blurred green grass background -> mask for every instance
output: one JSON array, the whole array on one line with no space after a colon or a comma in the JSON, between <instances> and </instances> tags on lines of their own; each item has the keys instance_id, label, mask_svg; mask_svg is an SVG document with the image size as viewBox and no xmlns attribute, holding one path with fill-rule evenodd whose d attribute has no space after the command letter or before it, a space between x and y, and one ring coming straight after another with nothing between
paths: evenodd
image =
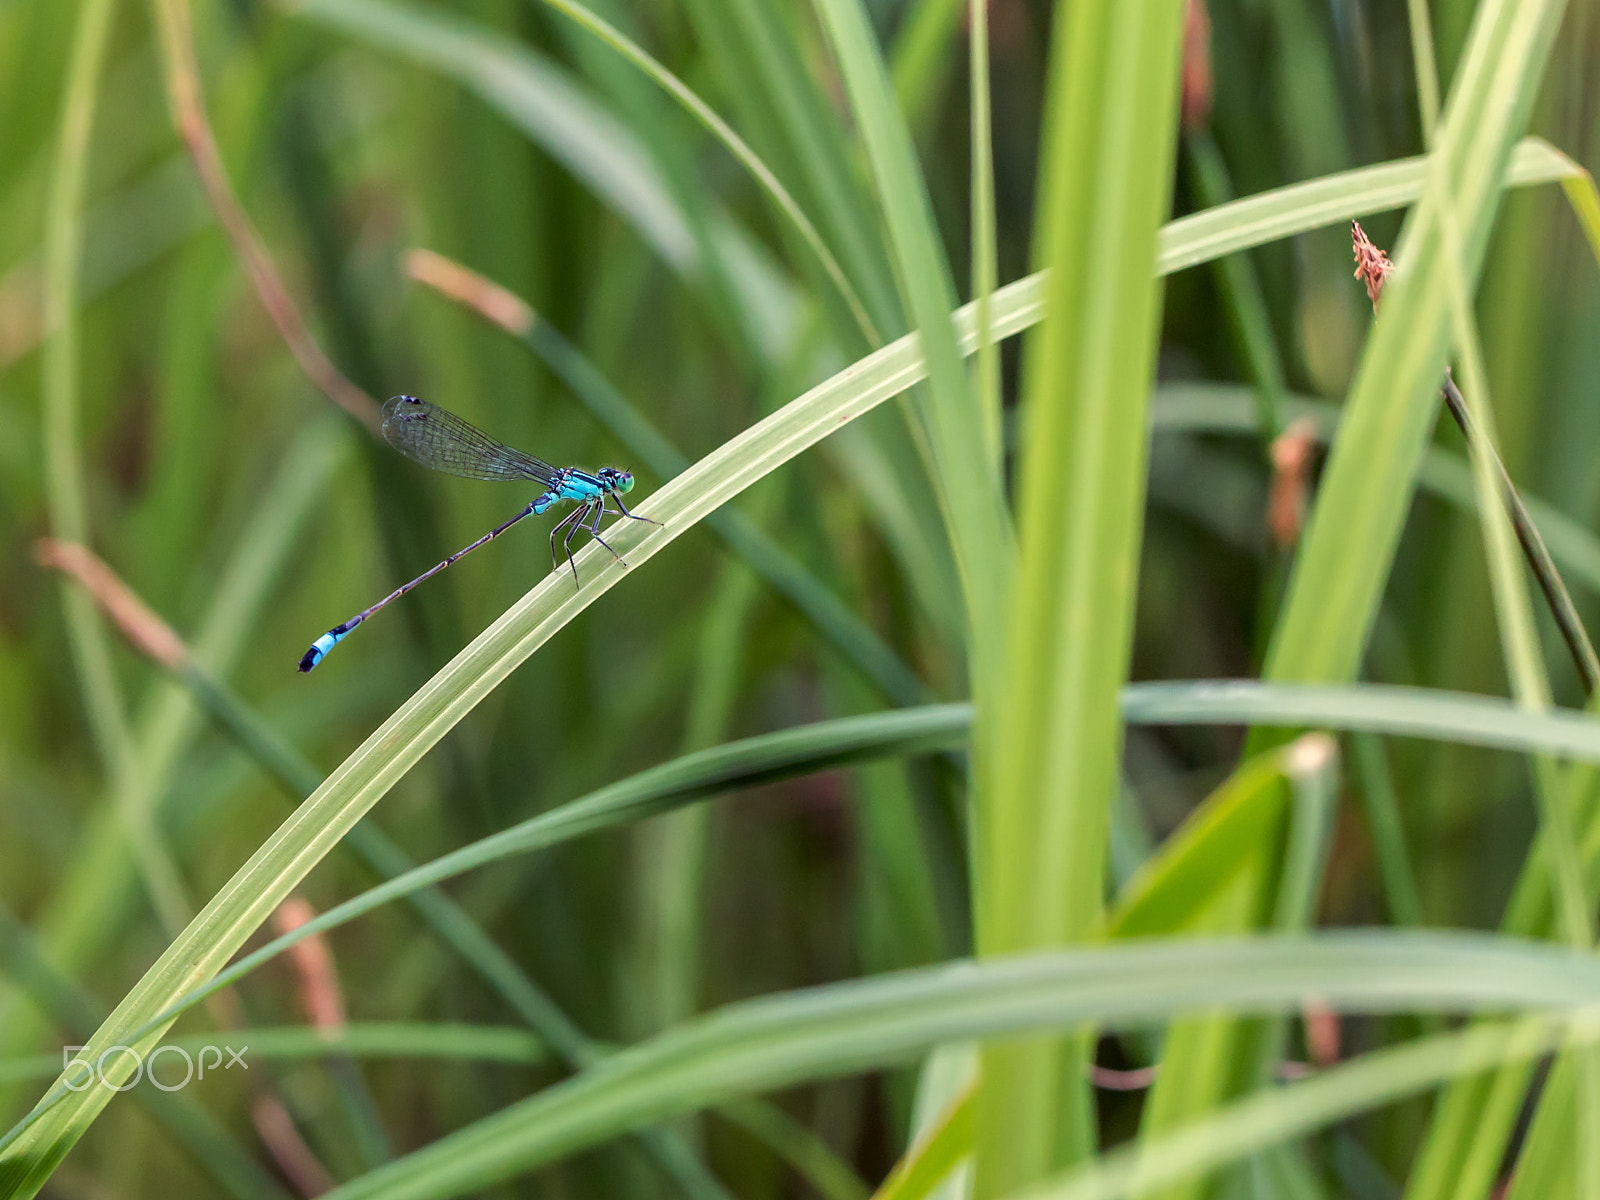
<instances>
[{"instance_id":1,"label":"blurred green grass background","mask_svg":"<svg viewBox=\"0 0 1600 1200\"><path fill-rule=\"evenodd\" d=\"M195 35L209 112L229 175L322 347L369 395L421 394L554 463L633 468L643 497L662 484L528 347L406 276L406 253L431 248L520 295L692 461L872 348L798 235L705 130L609 50L547 6L513 0L230 0L195 6ZM284 738L326 771L546 572L546 535L523 525L384 612L306 679L292 669L311 638L507 517L531 497L414 469L330 407L291 359L214 217L171 127L152 13L115 5L87 163L78 429L91 546ZM102 767L56 582L34 562L34 541L51 531L42 356L46 210L77 4L8 0L0 5L0 901L91 1011L108 1009L286 815L285 796L155 666L117 642L111 662L142 774L121 784ZM726 1002L970 954L973 924L960 763L936 756L813 775L477 871L450 893L594 1040L631 1043ZM900 703L716 538L696 529L594 604L476 708L376 812L376 823L418 861L480 838L650 765L735 738ZM1178 138L1173 213L1423 150L1405 9L1375 0L1210 0L1211 112ZM794 192L886 338L909 328L839 72L810 5L759 0L595 0L587 6L646 47L727 119ZM917 440L888 405L756 486L736 506L884 640L937 700L967 697L962 591ZM1258 438L1238 430L1162 429L1157 419L1134 612L1134 680L1258 676L1289 568L1264 523L1271 468ZM1494 229L1478 305L1503 456L1520 487L1587 528L1600 510L1599 275L1562 193L1547 187L1509 193ZM1156 403L1202 381L1341 400L1372 320L1339 223L1169 278L1160 319ZM250 1082L209 1084L204 1105L269 1173L281 1172L250 1123L257 1087L281 1098L313 1156L340 1180L487 1115L564 1073L556 1063L374 1057L354 1069L291 1057ZM1420 918L1427 926L1495 928L1535 833L1533 794L1520 760L1498 751L1400 740L1387 744ZM1501 694L1508 690L1477 522L1425 491L1412 508L1365 657L1365 680ZM867 1181L884 1176L907 1144L915 1071L811 1084L780 1095L784 1132L724 1113L674 1127L739 1197L808 1195L828 1170L798 1171L778 1147L804 1130ZM947 0L869 0L961 298L971 297L966 6ZM394 906L330 936L348 1016L356 1021L512 1025L503 1001ZM997 277L1012 281L1031 268L1051 5L995 0L990 7ZM1127 798L1115 832L1135 862L1234 770L1243 742L1233 728L1134 728L1123 751ZM208 1194L217 1184L145 1108L118 1102L57 1174L51 1195ZM1596 162L1596 5L1575 0L1546 72L1532 127L1584 166ZM1314 921L1327 926L1401 923L1353 772L1333 833ZM1416 1153L1424 1109L1339 1135L1317 1195L1385 1196ZM674 1189L633 1143L615 1143L492 1194L657 1195ZM0 961L0 1060L50 1052L91 1032L47 1004L15 952ZM282 960L238 989L239 1019L264 1027L304 1023L294 972ZM319 911L378 880L360 861L335 853L301 889ZM1450 79L1475 6L1444 0L1431 5L1440 69ZM1580 706L1579 685L1540 615L1557 700ZM1099 1104L1107 1136L1133 1128L1138 1099L1106 1093ZM1 1125L21 1117L37 1088L0 1077ZM145 822L174 871L155 882L129 822ZM1020 372L1015 340L1000 351L1009 440ZM1380 246L1395 242L1394 213L1366 222ZM1376 1045L1395 1031L1373 1020L1354 1035Z\"/></svg>"}]
</instances>

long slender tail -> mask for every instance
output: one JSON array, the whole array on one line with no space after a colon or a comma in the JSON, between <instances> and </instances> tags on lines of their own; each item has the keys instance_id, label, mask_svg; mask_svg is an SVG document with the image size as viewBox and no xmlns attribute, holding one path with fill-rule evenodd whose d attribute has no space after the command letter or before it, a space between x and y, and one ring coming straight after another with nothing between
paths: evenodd
<instances>
[{"instance_id":1,"label":"long slender tail","mask_svg":"<svg viewBox=\"0 0 1600 1200\"><path fill-rule=\"evenodd\" d=\"M381 600L318 638L300 659L297 669L302 673L308 673L316 667L331 649L368 618L424 581L443 570L467 554L490 541L519 521L532 514L541 513L558 499L552 493L544 493L510 519L417 577L399 587Z\"/></svg>"}]
</instances>

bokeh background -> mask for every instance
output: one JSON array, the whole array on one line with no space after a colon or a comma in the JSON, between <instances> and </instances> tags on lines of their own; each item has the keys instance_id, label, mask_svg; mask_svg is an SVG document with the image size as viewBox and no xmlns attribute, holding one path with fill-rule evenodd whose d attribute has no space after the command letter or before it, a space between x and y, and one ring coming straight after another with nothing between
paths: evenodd
<instances>
[{"instance_id":1,"label":"bokeh background","mask_svg":"<svg viewBox=\"0 0 1600 1200\"><path fill-rule=\"evenodd\" d=\"M867 349L796 240L721 146L607 47L542 4L512 0L212 0L193 12L206 105L229 177L321 347L360 390L423 395L556 464L631 466L644 496L661 483L527 346L407 275L408 252L433 249L517 293L684 453L695 459ZM325 771L548 569L547 523L529 522L385 611L305 678L293 666L311 638L510 515L530 498L513 487L440 478L408 464L332 405L296 365L217 221L172 127L151 11L117 4L87 164L77 427L89 543L275 730ZM107 774L68 636L61 583L34 560L58 484L42 378L46 219L76 3L0 0L0 916L0 1126L20 1116L40 1085L6 1077L5 1060L57 1051L127 990L182 923L280 823L289 800L156 666L118 642L112 666L135 752L132 774ZM938 960L971 949L959 796L949 764L930 760L818 775L472 874L450 892L594 1039L626 1043L726 1000ZM892 702L708 532L696 531L592 607L475 710L378 808L376 822L417 859L431 857L690 748ZM1266 526L1271 461L1249 418L1178 422L1196 398L1248 415L1258 393L1340 400L1372 316L1338 226L1168 280L1133 676L1138 679L1256 675L1289 560ZM1405 7L1373 0L1208 0L1178 164L1174 215L1274 186L1422 151ZM807 4L776 0L738 18L715 0L593 0L589 7L638 40L730 120L814 212L888 333L905 328L834 68ZM738 506L869 622L941 699L964 695L958 591L930 492L901 422L887 409L760 484ZM1496 227L1479 307L1505 460L1520 486L1587 528L1600 513L1600 276L1558 188L1511 194ZM302 1059L208 1085L207 1106L247 1153L286 1171L256 1105L263 1091L282 1104L309 1155L340 1179L494 1110L559 1074L553 1065L374 1058L355 1067ZM1434 926L1493 926L1533 834L1525 771L1496 753L1390 745L1419 915ZM1418 497L1371 645L1368 679L1504 694L1480 534L1457 504L1426 488ZM964 297L970 172L964 5L947 0L870 0ZM509 1023L504 1004L394 906L332 936L333 967L351 1020ZM1028 270L1049 4L993 0L994 140L1001 281ZM1132 731L1119 852L1131 863L1237 763L1236 730ZM205 1194L217 1185L146 1107L117 1103L50 1185L58 1196ZM788 1136L812 1135L871 1180L903 1145L912 1077L893 1074L798 1089L779 1098ZM1548 73L1533 128L1587 167L1596 164L1596 3L1574 0ZM1344 805L1319 916L1335 926L1395 920L1359 805ZM724 1113L688 1131L741 1197L811 1194L765 1135ZM543 1172L538 1195L665 1195L652 1165L624 1145ZM305 1022L304 969L283 961L238 991L236 1019L272 1027ZM301 889L317 910L374 881L360 862L335 855ZM1467 0L1431 5L1446 78L1472 15ZM1403 1117L1367 1139L1374 1163L1407 1153ZM1560 699L1577 701L1577 682L1551 642ZM1582 612L1595 616L1595 578L1571 577ZM1400 227L1393 213L1367 223L1380 246ZM1009 404L1017 368L1014 344L1003 355Z\"/></svg>"}]
</instances>

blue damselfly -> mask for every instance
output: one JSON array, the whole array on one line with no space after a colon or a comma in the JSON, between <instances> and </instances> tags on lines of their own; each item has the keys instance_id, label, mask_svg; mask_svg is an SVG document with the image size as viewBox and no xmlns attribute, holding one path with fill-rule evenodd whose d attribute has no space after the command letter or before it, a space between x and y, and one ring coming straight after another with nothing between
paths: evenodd
<instances>
[{"instance_id":1,"label":"blue damselfly","mask_svg":"<svg viewBox=\"0 0 1600 1200\"><path fill-rule=\"evenodd\" d=\"M578 506L551 530L552 568L560 569L555 539L565 529L562 547L577 584L577 573L570 542L581 527L619 561L623 561L601 535L600 518L609 511L630 519L660 524L630 512L620 498L634 487L632 473L608 466L592 473L574 467L558 468L498 441L452 413L413 396L395 396L385 403L382 433L390 445L415 462L441 472L475 480L535 482L545 490L513 517L316 640L299 661L299 671L308 673L319 664L328 651L373 614L529 515L543 513L560 502L573 502ZM615 511L607 507L608 500L616 505Z\"/></svg>"}]
</instances>

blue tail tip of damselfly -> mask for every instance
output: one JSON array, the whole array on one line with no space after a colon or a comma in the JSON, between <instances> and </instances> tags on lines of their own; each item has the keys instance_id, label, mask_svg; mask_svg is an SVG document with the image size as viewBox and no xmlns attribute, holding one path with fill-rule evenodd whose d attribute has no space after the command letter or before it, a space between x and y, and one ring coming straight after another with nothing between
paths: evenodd
<instances>
[{"instance_id":1,"label":"blue tail tip of damselfly","mask_svg":"<svg viewBox=\"0 0 1600 1200\"><path fill-rule=\"evenodd\" d=\"M301 658L298 667L299 672L308 673L319 664L331 648L339 642L348 630L332 630L317 639Z\"/></svg>"}]
</instances>

